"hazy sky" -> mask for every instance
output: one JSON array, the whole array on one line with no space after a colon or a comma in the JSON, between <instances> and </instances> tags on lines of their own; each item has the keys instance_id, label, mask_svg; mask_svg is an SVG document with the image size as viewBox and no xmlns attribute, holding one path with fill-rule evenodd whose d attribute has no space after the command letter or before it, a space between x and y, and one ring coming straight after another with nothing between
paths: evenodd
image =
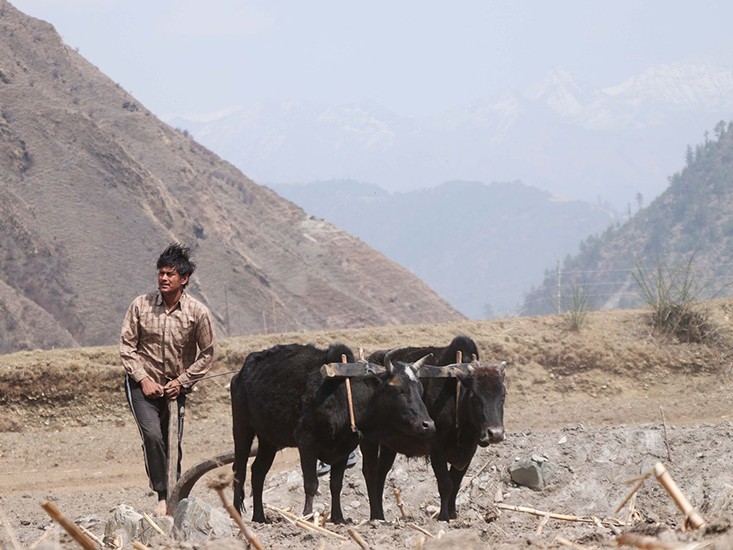
<instances>
[{"instance_id":1,"label":"hazy sky","mask_svg":"<svg viewBox=\"0 0 733 550\"><path fill-rule=\"evenodd\" d=\"M159 116L213 111L260 99L305 99L336 105L370 99L401 115L419 115L536 84L553 68L564 67L581 81L593 86L613 85L655 64L685 62L733 66L732 2L724 0L697 2L674 0L503 0L374 0L360 2L340 0L10 0L23 13L51 22L64 40Z\"/></svg>"}]
</instances>

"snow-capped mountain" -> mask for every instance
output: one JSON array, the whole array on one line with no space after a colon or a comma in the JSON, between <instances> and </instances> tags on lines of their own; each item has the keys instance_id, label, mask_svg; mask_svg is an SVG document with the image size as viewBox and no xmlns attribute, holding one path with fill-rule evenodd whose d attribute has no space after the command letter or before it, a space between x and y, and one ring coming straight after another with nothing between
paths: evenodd
<instances>
[{"instance_id":1,"label":"snow-capped mountain","mask_svg":"<svg viewBox=\"0 0 733 550\"><path fill-rule=\"evenodd\" d=\"M529 90L491 98L421 119L403 117L371 104L331 106L301 101L277 102L243 106L212 117L167 117L169 124L189 130L197 140L231 162L260 184L349 178L374 183L394 192L430 187L449 180L518 181L559 194L591 201L603 199L622 209L640 193L649 201L666 188L668 177L683 167L686 146L697 141L719 121L733 119L733 70L712 66L664 65L651 68L618 84L593 89L577 81L567 70L557 69Z\"/></svg>"}]
</instances>

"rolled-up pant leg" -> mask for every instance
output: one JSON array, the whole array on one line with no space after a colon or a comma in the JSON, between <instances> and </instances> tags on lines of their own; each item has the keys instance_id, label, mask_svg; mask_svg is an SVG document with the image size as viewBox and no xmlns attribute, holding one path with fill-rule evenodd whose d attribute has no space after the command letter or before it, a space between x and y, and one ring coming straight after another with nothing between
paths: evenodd
<instances>
[{"instance_id":1,"label":"rolled-up pant leg","mask_svg":"<svg viewBox=\"0 0 733 550\"><path fill-rule=\"evenodd\" d=\"M151 489L157 493L159 499L167 499L168 443L168 421L169 415L167 398L163 397L151 399L145 397L139 384L126 375L125 384L127 400L142 438L142 447L146 471L150 482ZM177 478L181 472L182 444L185 403L185 395L181 394L177 401L179 414Z\"/></svg>"}]
</instances>

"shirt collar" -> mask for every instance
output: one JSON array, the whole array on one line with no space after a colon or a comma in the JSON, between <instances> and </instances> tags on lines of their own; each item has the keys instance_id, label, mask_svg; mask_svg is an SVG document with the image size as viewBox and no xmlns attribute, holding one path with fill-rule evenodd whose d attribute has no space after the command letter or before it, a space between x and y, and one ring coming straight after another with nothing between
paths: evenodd
<instances>
[{"instance_id":1,"label":"shirt collar","mask_svg":"<svg viewBox=\"0 0 733 550\"><path fill-rule=\"evenodd\" d=\"M159 290L156 293L156 298L155 302L156 306L167 307L167 306ZM185 288L179 300L174 309L181 308L185 300L187 300L187 296Z\"/></svg>"}]
</instances>

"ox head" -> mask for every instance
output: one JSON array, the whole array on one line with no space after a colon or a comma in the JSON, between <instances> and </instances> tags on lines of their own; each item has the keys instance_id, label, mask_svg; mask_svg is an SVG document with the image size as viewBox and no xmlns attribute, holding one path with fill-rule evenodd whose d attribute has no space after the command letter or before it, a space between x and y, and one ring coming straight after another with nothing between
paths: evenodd
<instances>
[{"instance_id":1,"label":"ox head","mask_svg":"<svg viewBox=\"0 0 733 550\"><path fill-rule=\"evenodd\" d=\"M395 451L409 455L425 452L427 439L435 434L435 424L429 415L422 398L423 387L416 373L429 357L424 357L414 363L407 363L398 361L393 363L388 352L384 361L386 372L380 375L381 383L371 402L372 416L371 425L378 437Z\"/></svg>"},{"instance_id":2,"label":"ox head","mask_svg":"<svg viewBox=\"0 0 733 550\"><path fill-rule=\"evenodd\" d=\"M502 362L496 365L483 366L476 363L471 365L468 370L468 374L458 373L457 376L464 390L461 399L460 423L464 429L469 428L478 432L478 444L483 447L503 441L505 437L503 422L503 414L506 389L504 384L506 363Z\"/></svg>"}]
</instances>

